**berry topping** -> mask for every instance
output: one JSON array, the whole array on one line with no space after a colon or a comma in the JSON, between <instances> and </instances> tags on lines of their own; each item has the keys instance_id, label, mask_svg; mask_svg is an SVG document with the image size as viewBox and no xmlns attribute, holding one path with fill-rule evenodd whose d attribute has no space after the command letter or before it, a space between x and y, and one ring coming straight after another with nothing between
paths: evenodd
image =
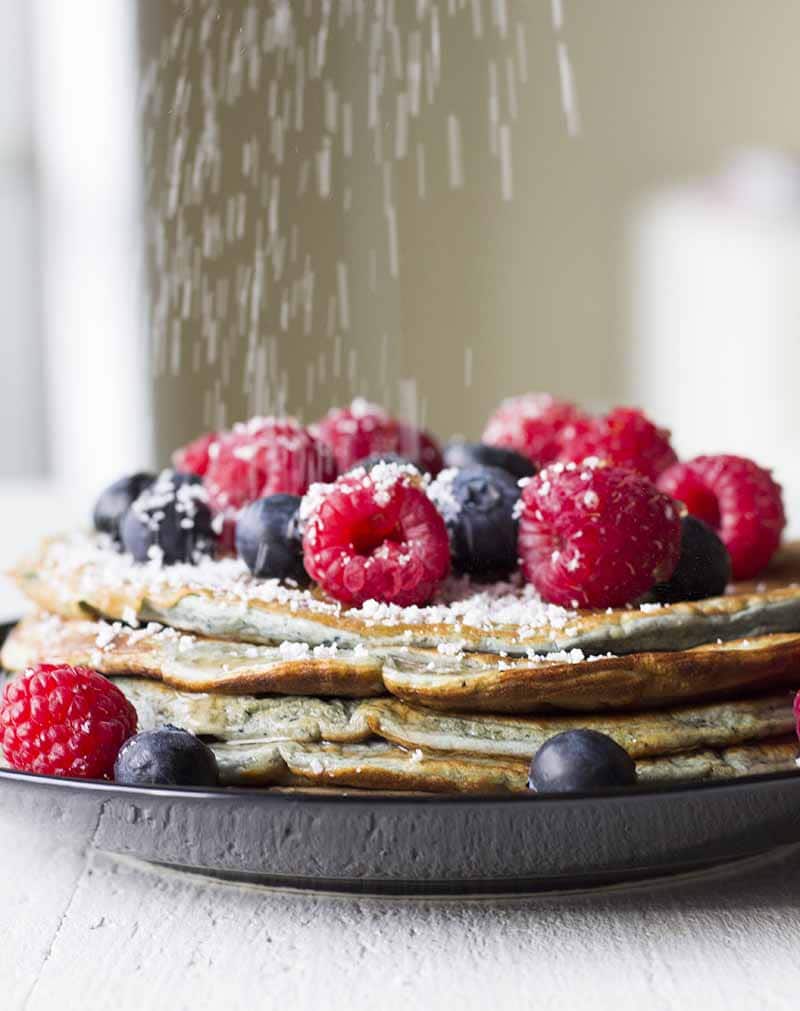
<instances>
[{"instance_id":1,"label":"berry topping","mask_svg":"<svg viewBox=\"0 0 800 1011\"><path fill-rule=\"evenodd\" d=\"M130 738L120 750L114 768L114 775L116 782L129 785L159 785L209 787L217 785L219 776L216 758L212 750L197 737L187 731L168 725L162 728L144 732Z\"/></svg>"},{"instance_id":2,"label":"berry topping","mask_svg":"<svg viewBox=\"0 0 800 1011\"><path fill-rule=\"evenodd\" d=\"M462 468L474 465L496 467L506 471L517 479L533 476L536 472L536 468L529 458L513 450L481 443L468 443L460 441L453 441L444 448L444 465L449 468Z\"/></svg>"},{"instance_id":3,"label":"berry topping","mask_svg":"<svg viewBox=\"0 0 800 1011\"><path fill-rule=\"evenodd\" d=\"M781 489L768 472L749 459L732 455L700 456L687 463L676 464L663 473L658 480L658 487L684 503L691 514L701 517L715 527L730 554L733 578L739 580L752 578L765 568L779 546L785 520Z\"/></svg>"},{"instance_id":4,"label":"berry topping","mask_svg":"<svg viewBox=\"0 0 800 1011\"><path fill-rule=\"evenodd\" d=\"M590 421L565 442L560 456L561 460L578 462L588 457L598 457L614 466L632 469L653 480L662 472L676 461L677 457L670 443L670 431L656 427L639 409L619 407L602 417Z\"/></svg>"},{"instance_id":5,"label":"berry topping","mask_svg":"<svg viewBox=\"0 0 800 1011\"><path fill-rule=\"evenodd\" d=\"M382 408L361 398L356 398L349 407L333 409L312 428L313 432L332 452L339 472L345 472L359 460L374 455L399 452L400 448L400 427L397 422L390 418Z\"/></svg>"},{"instance_id":6,"label":"berry topping","mask_svg":"<svg viewBox=\"0 0 800 1011\"><path fill-rule=\"evenodd\" d=\"M443 467L442 451L438 443L430 433L408 424L401 423L399 427L398 446L400 454L408 458L423 472L435 477Z\"/></svg>"},{"instance_id":7,"label":"berry topping","mask_svg":"<svg viewBox=\"0 0 800 1011\"><path fill-rule=\"evenodd\" d=\"M650 599L662 603L698 600L723 594L731 576L731 562L729 554L723 542L709 525L693 516L684 516L681 521L681 548L678 564L670 579L664 583L657 584L650 595Z\"/></svg>"},{"instance_id":8,"label":"berry topping","mask_svg":"<svg viewBox=\"0 0 800 1011\"><path fill-rule=\"evenodd\" d=\"M506 577L517 567L517 521L514 516L515 507L520 495L520 489L515 479L505 471L498 468L474 465L459 470L449 469L442 471L429 490L430 496L444 517L450 537L453 566L458 571L486 579L501 579Z\"/></svg>"},{"instance_id":9,"label":"berry topping","mask_svg":"<svg viewBox=\"0 0 800 1011\"><path fill-rule=\"evenodd\" d=\"M677 565L680 549L680 523L674 501L637 473L588 460L581 464L553 464L531 479L523 490L519 532L519 552L524 576L548 602L566 607L600 608L622 606L650 590L655 583L667 581Z\"/></svg>"},{"instance_id":10,"label":"berry topping","mask_svg":"<svg viewBox=\"0 0 800 1011\"><path fill-rule=\"evenodd\" d=\"M448 571L450 559L448 538L444 520L424 490L417 469L381 463L368 472L362 469L342 476L332 485L314 487L304 501L301 513L305 522L304 553L306 571L334 598L357 607L369 600L408 606L426 604Z\"/></svg>"},{"instance_id":11,"label":"berry topping","mask_svg":"<svg viewBox=\"0 0 800 1011\"><path fill-rule=\"evenodd\" d=\"M299 585L304 585L309 581L303 565L303 552L298 513L301 500L299 496L279 494L260 499L244 508L238 517L236 528L236 547L239 557L243 559L253 575L262 578L290 579Z\"/></svg>"},{"instance_id":12,"label":"berry topping","mask_svg":"<svg viewBox=\"0 0 800 1011\"><path fill-rule=\"evenodd\" d=\"M307 429L294 419L254 418L249 422L235 426L232 432L220 437L210 450L210 458L205 478L211 504L219 511L237 510L259 498L278 493L303 495L313 482L329 480L334 476L333 462L328 451Z\"/></svg>"},{"instance_id":13,"label":"berry topping","mask_svg":"<svg viewBox=\"0 0 800 1011\"><path fill-rule=\"evenodd\" d=\"M154 561L166 564L196 561L200 556L214 554L215 536L205 487L191 476L182 475L166 470L136 500L127 511L121 523L121 537L124 548L139 562Z\"/></svg>"},{"instance_id":14,"label":"berry topping","mask_svg":"<svg viewBox=\"0 0 800 1011\"><path fill-rule=\"evenodd\" d=\"M602 733L586 729L576 729L557 734L547 740L538 750L531 762L528 785L531 790L544 793L561 793L591 791L601 789L634 785L637 777L635 764L627 752L610 737Z\"/></svg>"},{"instance_id":15,"label":"berry topping","mask_svg":"<svg viewBox=\"0 0 800 1011\"><path fill-rule=\"evenodd\" d=\"M511 449L526 456L538 466L547 464L558 458L566 441L572 439L588 420L586 415L573 404L557 400L548 394L532 393L503 401L490 418L483 436L483 443Z\"/></svg>"},{"instance_id":16,"label":"berry topping","mask_svg":"<svg viewBox=\"0 0 800 1011\"><path fill-rule=\"evenodd\" d=\"M172 459L174 468L177 472L197 475L201 477L205 476L209 464L211 447L220 437L219 433L211 432L199 437L175 452Z\"/></svg>"},{"instance_id":17,"label":"berry topping","mask_svg":"<svg viewBox=\"0 0 800 1011\"><path fill-rule=\"evenodd\" d=\"M120 538L120 524L125 513L142 492L155 481L155 475L141 472L118 479L103 491L96 502L93 515L93 524L97 531L108 534L117 542Z\"/></svg>"},{"instance_id":18,"label":"berry topping","mask_svg":"<svg viewBox=\"0 0 800 1011\"><path fill-rule=\"evenodd\" d=\"M7 760L14 769L42 774L95 779L110 778L120 746L137 730L137 712L119 689L103 676L89 668L41 664L6 686L0 706L0 727L3 751Z\"/></svg>"}]
</instances>

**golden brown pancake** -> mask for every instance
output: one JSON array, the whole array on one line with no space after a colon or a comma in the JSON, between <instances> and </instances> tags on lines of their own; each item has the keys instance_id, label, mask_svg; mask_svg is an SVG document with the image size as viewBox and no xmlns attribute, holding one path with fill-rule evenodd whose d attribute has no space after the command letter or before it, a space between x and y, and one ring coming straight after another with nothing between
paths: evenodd
<instances>
[{"instance_id":1,"label":"golden brown pancake","mask_svg":"<svg viewBox=\"0 0 800 1011\"><path fill-rule=\"evenodd\" d=\"M574 660L538 659L532 662L510 658L502 661L490 654L466 653L448 656L422 650L386 651L382 677L387 690L403 700L446 711L525 713L572 710L588 712L656 708L693 700L717 699L784 686L790 688L800 687L800 634L775 634L705 645L686 650L652 652Z\"/></svg>"},{"instance_id":2,"label":"golden brown pancake","mask_svg":"<svg viewBox=\"0 0 800 1011\"><path fill-rule=\"evenodd\" d=\"M314 650L295 643L278 646L264 646L195 637L165 627L138 629L92 621L65 621L57 617L37 615L22 620L9 635L0 654L0 662L7 671L18 671L40 662L59 662L89 666L105 675L128 674L153 678L182 691L210 691L232 694L272 692L293 695L368 697L384 693L380 660L363 651L321 647Z\"/></svg>"},{"instance_id":3,"label":"golden brown pancake","mask_svg":"<svg viewBox=\"0 0 800 1011\"><path fill-rule=\"evenodd\" d=\"M302 658L288 659L279 648L193 637L160 627L138 630L101 622L67 621L54 616L35 616L24 619L9 636L1 654L3 666L13 672L40 662L58 661L91 666L107 675L128 674L154 678L180 690L234 694L274 692L291 695L369 697L390 692L405 701L444 711L511 713L567 711L639 710L800 685L800 635L775 635L737 642L727 642L681 651L612 656L571 661L545 657L530 661L473 653L444 653L406 648L378 651L314 648L290 644L282 649L303 653Z\"/></svg>"}]
</instances>

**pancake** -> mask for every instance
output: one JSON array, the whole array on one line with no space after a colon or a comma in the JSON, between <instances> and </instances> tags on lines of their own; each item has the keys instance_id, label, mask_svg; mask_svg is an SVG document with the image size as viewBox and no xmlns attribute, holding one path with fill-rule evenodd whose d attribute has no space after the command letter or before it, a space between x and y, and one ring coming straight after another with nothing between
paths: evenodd
<instances>
[{"instance_id":1,"label":"pancake","mask_svg":"<svg viewBox=\"0 0 800 1011\"><path fill-rule=\"evenodd\" d=\"M545 741L556 734L578 728L590 729L609 735L635 759L713 747L728 747L745 742L792 733L794 726L791 692L782 692L762 697L700 706L681 707L671 710L620 715L513 718L439 713L389 698L359 703L357 725L363 720L376 736L408 748L529 760Z\"/></svg>"},{"instance_id":2,"label":"pancake","mask_svg":"<svg viewBox=\"0 0 800 1011\"><path fill-rule=\"evenodd\" d=\"M116 677L112 679L136 708L140 732L172 724L198 735L226 740L288 740L313 743L322 741L349 743L362 742L374 733L367 720L367 713L356 700L311 698L303 696L238 696L181 692L144 678Z\"/></svg>"},{"instance_id":3,"label":"pancake","mask_svg":"<svg viewBox=\"0 0 800 1011\"><path fill-rule=\"evenodd\" d=\"M201 693L182 693L142 678L113 678L138 711L140 730L148 730L171 723L199 735L230 741L265 740L305 743L360 743L373 736L410 749L528 760L549 737L572 728L589 728L609 735L635 759L712 747L728 747L745 742L790 733L794 727L791 693L782 692L753 699L625 715L516 718L443 714L388 698L365 701L287 697L220 696Z\"/></svg>"},{"instance_id":4,"label":"pancake","mask_svg":"<svg viewBox=\"0 0 800 1011\"><path fill-rule=\"evenodd\" d=\"M682 651L566 659L545 656L532 661L481 654L402 648L380 651L289 645L268 647L197 638L157 626L136 630L102 622L68 621L52 616L32 616L20 622L7 639L0 657L5 668L16 671L40 662L57 661L88 665L107 675L128 674L154 678L180 690L236 694L275 692L293 695L356 697L378 696L388 691L405 701L444 711L519 713L566 711L640 710L800 684L800 635L777 635L710 645ZM281 652L303 654L290 661Z\"/></svg>"},{"instance_id":5,"label":"pancake","mask_svg":"<svg viewBox=\"0 0 800 1011\"><path fill-rule=\"evenodd\" d=\"M713 699L783 686L800 687L800 634L775 634L746 639L727 641L676 651L559 659L542 657L533 661L501 660L491 654L463 653L452 655L412 649L387 651L384 656L383 681L389 692L404 700L442 710L505 713L530 713L556 710L595 711L657 708L690 700Z\"/></svg>"},{"instance_id":6,"label":"pancake","mask_svg":"<svg viewBox=\"0 0 800 1011\"><path fill-rule=\"evenodd\" d=\"M368 697L383 694L381 661L362 649L341 650L337 647L318 647L314 650L292 642L281 646L263 646L202 639L159 626L133 630L122 625L90 621L65 621L56 617L39 615L23 619L8 636L0 654L0 661L6 670L17 671L40 662L58 662L89 666L106 675L133 674L156 679L179 690L236 694L271 692L294 695Z\"/></svg>"},{"instance_id":7,"label":"pancake","mask_svg":"<svg viewBox=\"0 0 800 1011\"><path fill-rule=\"evenodd\" d=\"M527 793L528 762L518 760L406 750L383 742L345 745L284 742L212 744L220 769L221 783L231 786L304 784L311 786L354 787L358 789L474 793ZM796 771L797 743L795 737L778 737L768 741L722 749L647 759L636 763L639 780L642 784L725 779L771 772Z\"/></svg>"},{"instance_id":8,"label":"pancake","mask_svg":"<svg viewBox=\"0 0 800 1011\"><path fill-rule=\"evenodd\" d=\"M102 536L74 535L46 541L37 553L11 573L20 588L43 609L69 618L95 616L132 623L154 621L196 634L258 644L289 640L315 646L333 642L348 648L359 644L380 650L401 645L434 649L443 644L454 649L523 656L579 650L587 655L686 650L699 645L778 633L800 633L800 544L787 546L762 583L737 586L731 594L692 603L665 605L648 604L607 611L572 611L544 603L528 585L496 584L487 588L460 578L447 581L432 606L403 608L369 601L358 609L346 608L314 590L299 590L276 581L253 579L239 560L206 560L197 565L140 565L118 552Z\"/></svg>"}]
</instances>

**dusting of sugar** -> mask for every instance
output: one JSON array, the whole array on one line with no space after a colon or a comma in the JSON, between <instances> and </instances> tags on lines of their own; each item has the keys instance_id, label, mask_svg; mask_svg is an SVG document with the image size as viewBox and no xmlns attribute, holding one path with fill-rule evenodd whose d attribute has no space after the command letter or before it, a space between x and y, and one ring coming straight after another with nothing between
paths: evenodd
<instances>
[{"instance_id":1,"label":"dusting of sugar","mask_svg":"<svg viewBox=\"0 0 800 1011\"><path fill-rule=\"evenodd\" d=\"M517 575L509 581L489 585L472 583L467 576L451 576L443 582L431 605L405 607L368 600L361 607L349 609L334 601L320 598L309 590L289 587L278 580L254 578L240 559L215 559L204 557L195 564L182 563L162 567L156 560L139 565L128 555L117 552L106 541L83 534L75 534L49 545L44 564L65 581L70 581L83 598L91 600L111 589L135 594L201 590L225 596L228 604L237 602L245 613L251 601L279 604L297 612L334 616L345 615L369 625L443 626L491 631L494 626L517 626L521 637L542 630L565 630L576 613L559 606L547 603ZM137 618L132 608L125 611L125 621ZM414 634L406 628L408 640Z\"/></svg>"},{"instance_id":2,"label":"dusting of sugar","mask_svg":"<svg viewBox=\"0 0 800 1011\"><path fill-rule=\"evenodd\" d=\"M306 643L284 641L280 643L278 650L280 657L285 660L299 660L308 658L310 651L310 646Z\"/></svg>"},{"instance_id":3,"label":"dusting of sugar","mask_svg":"<svg viewBox=\"0 0 800 1011\"><path fill-rule=\"evenodd\" d=\"M428 487L428 495L447 524L451 524L456 521L461 510L461 506L453 492L453 484L458 472L458 468L444 468Z\"/></svg>"}]
</instances>

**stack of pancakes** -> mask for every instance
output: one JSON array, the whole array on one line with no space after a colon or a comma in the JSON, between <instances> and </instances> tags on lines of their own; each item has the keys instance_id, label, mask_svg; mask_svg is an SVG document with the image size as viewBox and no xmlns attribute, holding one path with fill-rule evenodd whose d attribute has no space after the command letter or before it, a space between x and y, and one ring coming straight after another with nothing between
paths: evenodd
<instances>
[{"instance_id":1,"label":"stack of pancakes","mask_svg":"<svg viewBox=\"0 0 800 1011\"><path fill-rule=\"evenodd\" d=\"M171 723L203 736L217 754L222 782L229 785L332 785L369 789L490 792L525 791L530 757L550 735L581 726L608 733L634 757L641 781L699 780L797 768L792 691L800 686L800 544L784 549L760 584L739 584L723 597L664 606L650 604L600 612L570 611L541 602L530 587L514 584L480 585L453 578L432 606L403 608L371 602L348 610L317 592L251 577L239 560L204 561L197 565L136 565L102 538L78 535L50 540L12 575L39 610L15 628L2 651L2 667L14 673L41 661L89 665L112 678L137 708L140 730Z\"/></svg>"}]
</instances>

